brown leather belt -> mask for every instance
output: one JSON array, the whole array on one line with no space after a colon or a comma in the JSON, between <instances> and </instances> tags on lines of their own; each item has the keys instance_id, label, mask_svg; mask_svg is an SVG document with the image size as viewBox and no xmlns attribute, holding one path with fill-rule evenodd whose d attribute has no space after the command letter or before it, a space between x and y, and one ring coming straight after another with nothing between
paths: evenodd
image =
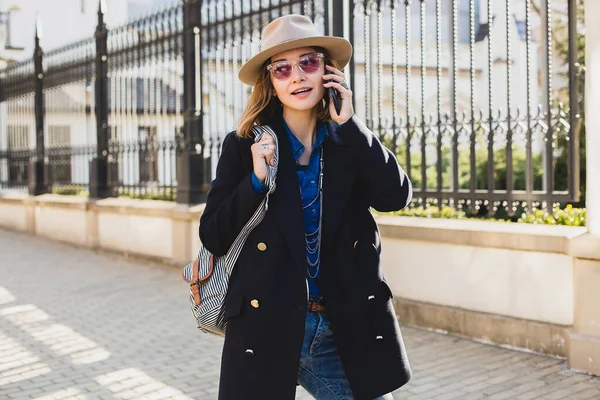
<instances>
[{"instance_id":1,"label":"brown leather belt","mask_svg":"<svg viewBox=\"0 0 600 400\"><path fill-rule=\"evenodd\" d=\"M327 309L326 306L320 304L316 302L310 301L308 301L308 311L312 312L316 312L325 313Z\"/></svg>"}]
</instances>

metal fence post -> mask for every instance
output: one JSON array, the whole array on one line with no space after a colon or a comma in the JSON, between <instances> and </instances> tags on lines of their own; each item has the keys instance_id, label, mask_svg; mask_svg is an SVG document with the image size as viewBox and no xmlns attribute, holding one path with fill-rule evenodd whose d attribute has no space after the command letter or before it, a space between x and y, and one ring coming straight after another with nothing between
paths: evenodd
<instances>
[{"instance_id":1,"label":"metal fence post","mask_svg":"<svg viewBox=\"0 0 600 400\"><path fill-rule=\"evenodd\" d=\"M183 0L183 53L184 71L183 76L184 98L183 102L184 114L184 144L177 157L177 202L183 204L195 204L205 201L209 186L205 178L207 165L204 159L203 116L202 97L203 99L202 84L201 25L201 0Z\"/></svg>"},{"instance_id":2,"label":"metal fence post","mask_svg":"<svg viewBox=\"0 0 600 400\"><path fill-rule=\"evenodd\" d=\"M330 35L341 37L346 37L344 30L346 23L345 7L347 8L346 0L331 0L331 9L329 14L332 20L330 25L331 29Z\"/></svg>"},{"instance_id":3,"label":"metal fence post","mask_svg":"<svg viewBox=\"0 0 600 400\"><path fill-rule=\"evenodd\" d=\"M111 192L108 182L108 74L108 70L107 43L108 33L104 19L106 12L106 5L104 0L100 0L98 12L98 22L95 34L96 44L96 56L95 65L96 69L95 92L95 107L97 138L97 154L91 162L90 169L89 194L91 198L104 198L109 197Z\"/></svg>"},{"instance_id":4,"label":"metal fence post","mask_svg":"<svg viewBox=\"0 0 600 400\"><path fill-rule=\"evenodd\" d=\"M343 37L349 40L354 46L354 21L353 17L354 13L354 1L342 0L331 0L329 14L332 20L330 25L331 29L330 35L334 36ZM355 67L354 54L345 69L345 73L352 90L355 90ZM354 107L356 99L354 95L352 99Z\"/></svg>"},{"instance_id":5,"label":"metal fence post","mask_svg":"<svg viewBox=\"0 0 600 400\"><path fill-rule=\"evenodd\" d=\"M568 146L568 174L569 172L568 187L569 195L573 202L578 202L580 199L580 172L581 170L579 153L580 149L580 139L581 117L579 107L579 79L578 75L580 66L578 59L578 46L577 13L578 2L575 0L569 0L568 5L568 27L569 35L568 43L569 53L569 105L570 109L569 114L570 138Z\"/></svg>"},{"instance_id":6,"label":"metal fence post","mask_svg":"<svg viewBox=\"0 0 600 400\"><path fill-rule=\"evenodd\" d=\"M41 25L39 20L36 21L34 60L34 96L36 140L36 149L35 154L30 163L29 174L28 178L29 184L29 193L34 196L40 195L48 192L48 186L45 178L47 175L47 166L45 161L44 124L44 103L43 82L44 78L43 63L43 51L41 47Z\"/></svg>"}]
</instances>

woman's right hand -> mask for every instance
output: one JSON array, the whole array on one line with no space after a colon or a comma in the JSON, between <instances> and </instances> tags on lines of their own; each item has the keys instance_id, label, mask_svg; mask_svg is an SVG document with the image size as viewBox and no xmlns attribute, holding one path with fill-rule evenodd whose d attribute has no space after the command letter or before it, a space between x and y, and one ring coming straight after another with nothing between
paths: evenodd
<instances>
[{"instance_id":1,"label":"woman's right hand","mask_svg":"<svg viewBox=\"0 0 600 400\"><path fill-rule=\"evenodd\" d=\"M251 147L254 173L261 182L265 183L268 171L267 164L273 166L274 166L274 141L271 135L264 133L259 142L254 143Z\"/></svg>"}]
</instances>

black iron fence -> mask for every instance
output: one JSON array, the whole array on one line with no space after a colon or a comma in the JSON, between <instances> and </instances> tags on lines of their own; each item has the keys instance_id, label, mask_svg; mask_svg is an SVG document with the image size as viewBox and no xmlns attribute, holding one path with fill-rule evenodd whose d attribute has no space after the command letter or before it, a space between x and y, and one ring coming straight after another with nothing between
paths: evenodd
<instances>
[{"instance_id":1,"label":"black iron fence","mask_svg":"<svg viewBox=\"0 0 600 400\"><path fill-rule=\"evenodd\" d=\"M579 201L580 67L577 63L576 0L546 1L541 9L526 0L495 2L490 0L294 1L188 0L115 29L107 30L101 5L95 37L45 54L37 42L35 59L12 65L0 73L0 188L28 188L34 194L52 191L70 194L84 192L93 197L124 195L195 203L203 200L214 174L223 136L235 128L251 89L234 78L243 62L258 51L261 29L272 19L288 13L302 13L312 18L323 33L347 36L354 45L354 55L347 70L354 94L356 112L396 154L413 181L416 203L440 203L473 208L548 207L556 202ZM559 40L566 41L567 55L555 51ZM560 17L568 24L563 32Z\"/></svg>"}]
</instances>

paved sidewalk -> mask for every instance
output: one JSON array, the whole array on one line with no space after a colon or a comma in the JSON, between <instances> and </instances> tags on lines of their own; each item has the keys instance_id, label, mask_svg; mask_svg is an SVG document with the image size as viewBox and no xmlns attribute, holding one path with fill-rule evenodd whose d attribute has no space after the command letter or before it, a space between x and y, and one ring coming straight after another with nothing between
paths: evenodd
<instances>
[{"instance_id":1,"label":"paved sidewalk","mask_svg":"<svg viewBox=\"0 0 600 400\"><path fill-rule=\"evenodd\" d=\"M0 230L0 399L216 399L222 340L201 333L195 329L178 269L125 260L116 256L99 254L23 234ZM396 399L600 399L600 379L568 371L565 361L498 348L404 326L403 331L415 377L406 387L394 394ZM302 389L296 399L311 399Z\"/></svg>"}]
</instances>

